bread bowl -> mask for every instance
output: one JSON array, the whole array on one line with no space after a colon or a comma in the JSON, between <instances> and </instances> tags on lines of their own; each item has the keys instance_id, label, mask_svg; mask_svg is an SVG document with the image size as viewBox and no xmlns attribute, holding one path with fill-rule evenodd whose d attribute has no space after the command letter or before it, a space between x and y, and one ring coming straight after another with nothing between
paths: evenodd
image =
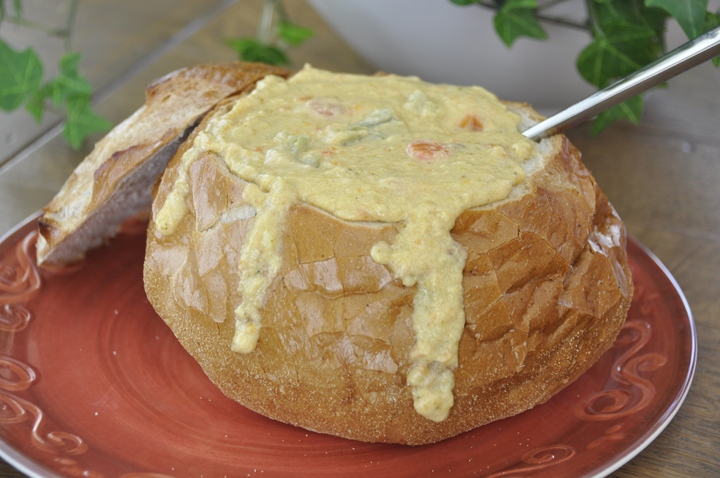
<instances>
[{"instance_id":1,"label":"bread bowl","mask_svg":"<svg viewBox=\"0 0 720 478\"><path fill-rule=\"evenodd\" d=\"M180 146L155 188L144 270L145 289L152 305L217 386L231 398L266 416L312 430L358 440L416 445L438 441L541 404L588 369L612 343L624 322L632 294L632 281L627 264L624 226L567 138L558 134L535 145L521 138L520 131L540 117L525 104L502 103L484 90L428 85L415 78L340 76L307 68L287 81L269 75L251 93L222 101ZM389 170L401 163L419 171L414 177L399 165L393 174L375 174L376 166L354 169L350 162L372 155L394 158ZM473 157L490 155L492 165L475 164ZM476 174L476 168L490 168L496 179ZM300 119L288 128L282 123L290 116ZM441 198L455 195L461 200L448 202Z\"/></svg>"}]
</instances>

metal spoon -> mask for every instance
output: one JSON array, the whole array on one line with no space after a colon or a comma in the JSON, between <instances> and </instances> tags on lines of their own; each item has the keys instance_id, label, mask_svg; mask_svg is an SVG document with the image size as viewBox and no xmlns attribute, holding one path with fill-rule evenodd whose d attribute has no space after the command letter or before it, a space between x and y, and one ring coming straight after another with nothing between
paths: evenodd
<instances>
[{"instance_id":1,"label":"metal spoon","mask_svg":"<svg viewBox=\"0 0 720 478\"><path fill-rule=\"evenodd\" d=\"M699 64L720 55L720 26L686 43L652 63L596 93L537 124L523 132L525 136L533 140L538 140L550 135L555 134L589 119L606 110Z\"/></svg>"}]
</instances>

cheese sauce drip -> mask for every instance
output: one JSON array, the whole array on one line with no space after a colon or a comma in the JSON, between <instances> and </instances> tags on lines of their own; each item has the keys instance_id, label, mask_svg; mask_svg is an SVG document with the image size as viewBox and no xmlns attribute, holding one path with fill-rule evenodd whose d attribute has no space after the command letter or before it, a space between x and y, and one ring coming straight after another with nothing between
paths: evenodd
<instances>
[{"instance_id":1,"label":"cheese sauce drip","mask_svg":"<svg viewBox=\"0 0 720 478\"><path fill-rule=\"evenodd\" d=\"M223 158L231 172L250 183L245 199L256 207L257 215L242 249L240 267L242 304L236 311L236 330L232 350L245 353L254 350L261 326L258 309L279 268L282 222L293 201L304 201L345 220L398 223L400 231L391 245L380 241L370 252L374 261L387 265L405 286L418 286L413 305L413 325L416 341L411 351L412 366L407 377L417 412L434 422L444 420L453 404L454 371L458 362L458 344L465 324L462 279L466 255L449 235L457 217L466 209L503 199L526 177L521 163L533 154L535 145L518 131L519 117L511 112L490 93L481 88L430 84L413 77L351 75L330 73L307 66L289 80L271 76L258 83L255 90L226 113L211 120L182 158L178 179L155 221L162 234L172 234L186 212L184 198L188 191L187 169L201 151L213 151Z\"/></svg>"}]
</instances>

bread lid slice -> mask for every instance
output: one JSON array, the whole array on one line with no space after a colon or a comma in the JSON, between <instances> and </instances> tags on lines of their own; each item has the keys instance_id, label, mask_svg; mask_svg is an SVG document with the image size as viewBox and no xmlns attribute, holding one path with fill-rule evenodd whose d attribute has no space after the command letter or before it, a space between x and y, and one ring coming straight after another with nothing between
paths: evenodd
<instances>
[{"instance_id":1,"label":"bread lid slice","mask_svg":"<svg viewBox=\"0 0 720 478\"><path fill-rule=\"evenodd\" d=\"M288 76L290 71L262 64L236 62L202 65L176 71L151 83L146 90L146 102L142 107L107 134L78 166L56 196L44 209L39 221L39 236L37 246L37 260L40 265L61 265L81 260L88 251L114 235L123 221L150 207L152 185L180 144L204 115L223 99L253 87L257 81L268 75Z\"/></svg>"}]
</instances>

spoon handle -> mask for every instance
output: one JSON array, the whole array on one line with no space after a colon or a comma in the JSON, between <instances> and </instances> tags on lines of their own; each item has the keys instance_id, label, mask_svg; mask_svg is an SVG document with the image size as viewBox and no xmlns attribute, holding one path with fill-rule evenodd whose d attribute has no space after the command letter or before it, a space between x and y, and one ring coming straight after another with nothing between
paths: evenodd
<instances>
[{"instance_id":1,"label":"spoon handle","mask_svg":"<svg viewBox=\"0 0 720 478\"><path fill-rule=\"evenodd\" d=\"M655 61L600 91L550 117L525 131L524 135L533 140L538 140L548 135L557 133L591 118L602 112L699 64L720 55L720 26L686 43Z\"/></svg>"}]
</instances>

